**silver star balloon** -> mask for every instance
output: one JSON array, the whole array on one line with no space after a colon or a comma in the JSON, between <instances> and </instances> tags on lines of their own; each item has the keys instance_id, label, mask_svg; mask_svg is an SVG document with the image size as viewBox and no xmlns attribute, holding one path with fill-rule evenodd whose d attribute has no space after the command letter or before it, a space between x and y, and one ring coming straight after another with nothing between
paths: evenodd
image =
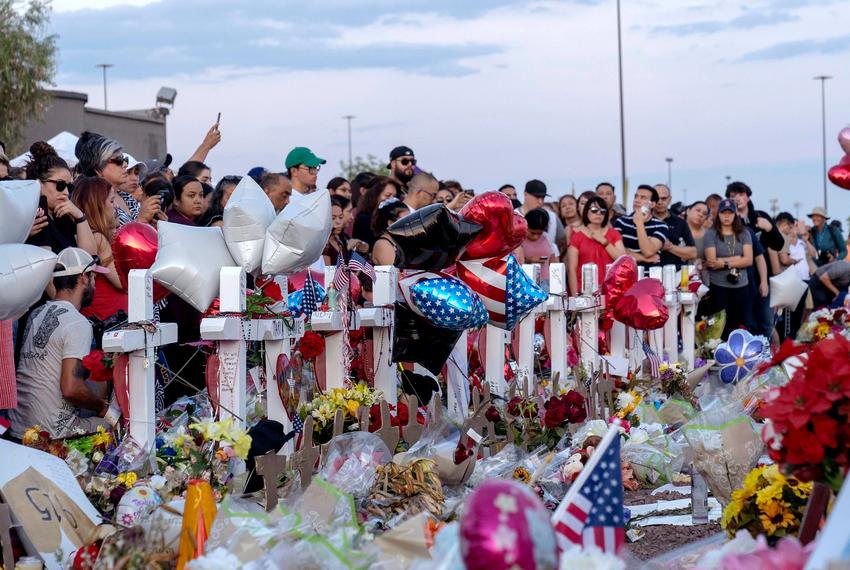
<instances>
[{"instance_id":1,"label":"silver star balloon","mask_svg":"<svg viewBox=\"0 0 850 570\"><path fill-rule=\"evenodd\" d=\"M0 181L0 243L21 243L25 241L33 224L40 197L40 183L36 180L10 180L8 181Z\"/></svg>"},{"instance_id":2,"label":"silver star balloon","mask_svg":"<svg viewBox=\"0 0 850 570\"><path fill-rule=\"evenodd\" d=\"M0 297L0 320L16 319L22 316L28 308L41 298L42 294L51 278L58 257L51 251L31 245L15 243L0 245L0 289L3 293Z\"/></svg>"},{"instance_id":3,"label":"silver star balloon","mask_svg":"<svg viewBox=\"0 0 850 570\"><path fill-rule=\"evenodd\" d=\"M330 195L327 190L321 190L311 194L301 195L294 190L289 204L281 212L268 228L265 240L262 264L262 273L267 274L291 274L305 269L319 258L328 240L332 228Z\"/></svg>"},{"instance_id":4,"label":"silver star balloon","mask_svg":"<svg viewBox=\"0 0 850 570\"><path fill-rule=\"evenodd\" d=\"M216 227L198 227L159 221L158 228L158 252L151 270L153 278L199 311L206 311L219 293L221 268L236 265L225 243L222 232Z\"/></svg>"},{"instance_id":5,"label":"silver star balloon","mask_svg":"<svg viewBox=\"0 0 850 570\"><path fill-rule=\"evenodd\" d=\"M258 269L262 262L264 244L267 228L275 220L275 212L273 204L259 185L250 176L244 176L236 187L223 212L223 233L227 247L237 264L242 266L248 274Z\"/></svg>"}]
</instances>

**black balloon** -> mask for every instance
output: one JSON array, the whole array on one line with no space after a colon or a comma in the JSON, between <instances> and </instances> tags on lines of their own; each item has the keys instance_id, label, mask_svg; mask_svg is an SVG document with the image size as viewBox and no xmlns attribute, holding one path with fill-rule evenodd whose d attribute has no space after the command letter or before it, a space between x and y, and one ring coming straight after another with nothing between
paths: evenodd
<instances>
[{"instance_id":1,"label":"black balloon","mask_svg":"<svg viewBox=\"0 0 850 570\"><path fill-rule=\"evenodd\" d=\"M471 240L483 229L480 224L465 220L441 204L433 204L417 211L397 221L388 228L388 232L396 244L396 266L403 269L434 270L443 269L455 263Z\"/></svg>"},{"instance_id":2,"label":"black balloon","mask_svg":"<svg viewBox=\"0 0 850 570\"><path fill-rule=\"evenodd\" d=\"M450 355L462 332L436 326L423 317L417 314L405 304L397 302L394 310L393 362L412 362L420 364L435 375L439 374Z\"/></svg>"}]
</instances>

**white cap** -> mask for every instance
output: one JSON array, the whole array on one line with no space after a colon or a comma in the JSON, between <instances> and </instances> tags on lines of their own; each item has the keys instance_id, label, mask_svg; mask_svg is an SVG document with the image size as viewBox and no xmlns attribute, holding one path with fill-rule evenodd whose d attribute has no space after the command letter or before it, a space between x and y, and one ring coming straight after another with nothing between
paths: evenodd
<instances>
[{"instance_id":1,"label":"white cap","mask_svg":"<svg viewBox=\"0 0 850 570\"><path fill-rule=\"evenodd\" d=\"M136 159L128 153L124 153L124 156L128 161L126 170L129 171L138 166L140 167L139 175L140 179L144 177L147 171L147 165L143 162Z\"/></svg>"},{"instance_id":2,"label":"white cap","mask_svg":"<svg viewBox=\"0 0 850 570\"><path fill-rule=\"evenodd\" d=\"M73 276L92 271L99 273L106 274L110 270L97 264L101 261L96 257L92 257L89 253L82 249L74 247L69 247L64 249L59 253L55 269L52 277Z\"/></svg>"}]
</instances>

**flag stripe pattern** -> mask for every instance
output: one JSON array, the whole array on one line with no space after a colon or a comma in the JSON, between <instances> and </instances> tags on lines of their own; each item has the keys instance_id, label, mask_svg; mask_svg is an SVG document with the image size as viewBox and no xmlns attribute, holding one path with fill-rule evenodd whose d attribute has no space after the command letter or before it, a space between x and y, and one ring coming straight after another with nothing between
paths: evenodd
<instances>
[{"instance_id":1,"label":"flag stripe pattern","mask_svg":"<svg viewBox=\"0 0 850 570\"><path fill-rule=\"evenodd\" d=\"M654 352L649 344L646 340L642 340L642 345L648 361L650 366L650 373L653 378L660 378L660 366L661 362L657 354Z\"/></svg>"},{"instance_id":2,"label":"flag stripe pattern","mask_svg":"<svg viewBox=\"0 0 850 570\"><path fill-rule=\"evenodd\" d=\"M553 521L559 542L564 549L571 544L584 547L593 545L608 553L616 554L625 541L623 502L623 492L620 453L620 436L613 439L607 449L596 452L604 454L570 504L562 512L558 520Z\"/></svg>"},{"instance_id":3,"label":"flag stripe pattern","mask_svg":"<svg viewBox=\"0 0 850 570\"><path fill-rule=\"evenodd\" d=\"M364 273L370 277L374 281L376 277L376 273L373 265L366 260L362 255L355 251L350 254L349 266L352 271L359 271Z\"/></svg>"}]
</instances>

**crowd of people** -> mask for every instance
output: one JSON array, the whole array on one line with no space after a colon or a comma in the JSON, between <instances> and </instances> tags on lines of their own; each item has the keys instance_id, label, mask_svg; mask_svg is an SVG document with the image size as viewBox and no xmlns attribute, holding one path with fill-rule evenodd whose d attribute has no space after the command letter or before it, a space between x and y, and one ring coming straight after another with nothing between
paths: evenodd
<instances>
[{"instance_id":1,"label":"crowd of people","mask_svg":"<svg viewBox=\"0 0 850 570\"><path fill-rule=\"evenodd\" d=\"M327 162L305 147L296 147L287 154L282 168L254 167L245 174L215 177L205 161L222 137L216 124L209 130L196 151L174 173L171 155L140 161L127 154L119 141L89 131L82 134L75 149L76 163L72 168L49 144L39 141L30 146L31 158L24 169L14 170L0 151L0 179L21 178L40 181L41 201L27 243L51 250L59 256L53 279L38 303L16 323L2 322L0 348L5 351L15 342L14 361L6 357L0 366L0 414L11 418L11 437L18 437L36 423L58 438L78 427L92 428L109 411L102 388L86 381L81 361L99 341L92 327L119 318L127 309L127 293L116 270L111 243L117 229L133 221L155 226L162 221L193 226L221 227L225 206L244 175L253 179L266 193L278 213L301 196L317 190L319 173ZM541 281L545 288L550 262L565 262L571 295L583 292L582 265L596 263L600 279L610 262L627 253L642 267L695 265L710 290L700 309L705 314L726 310L726 334L739 326L778 340L795 334L807 309L843 303L850 281L850 263L840 224L833 223L822 208L812 208L807 221L783 212L773 217L755 207L751 188L743 182L730 182L723 195L714 194L688 205L674 203L671 189L665 184L637 186L629 214L616 200L616 186L605 181L577 196L567 193L554 202L545 182L533 178L520 188L507 183L497 190L508 196L528 224L528 235L515 253L521 262L541 264ZM401 145L390 151L385 173L361 172L348 179L334 176L325 185L331 196L333 231L316 265L331 266L356 254L375 265L394 264L397 248L387 229L398 220L434 203L458 213L476 193L455 180L441 180L419 167L414 150ZM178 323L179 342L162 351L171 368L202 384L203 363L190 343L198 340L201 313L173 295L156 307L164 321ZM811 288L795 310L775 315L769 304L769 278L791 267ZM188 387L157 374L159 403L183 394Z\"/></svg>"}]
</instances>

